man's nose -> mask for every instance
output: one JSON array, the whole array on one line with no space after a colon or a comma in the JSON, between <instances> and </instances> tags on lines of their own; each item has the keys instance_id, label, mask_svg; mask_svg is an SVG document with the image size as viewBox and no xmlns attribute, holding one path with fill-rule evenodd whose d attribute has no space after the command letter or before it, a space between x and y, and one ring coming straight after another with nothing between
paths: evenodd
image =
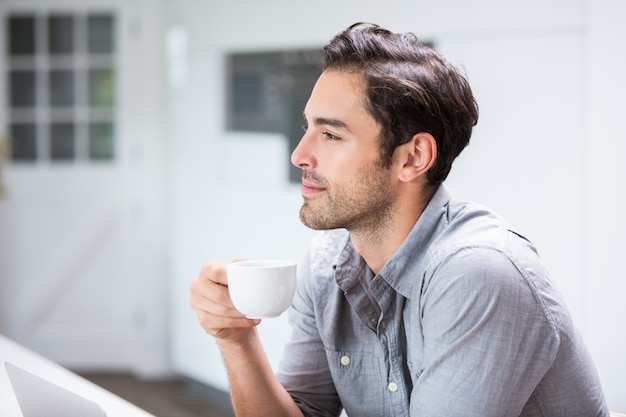
<instances>
[{"instance_id":1,"label":"man's nose","mask_svg":"<svg viewBox=\"0 0 626 417\"><path fill-rule=\"evenodd\" d=\"M291 155L291 161L293 165L299 168L305 169L306 168L311 168L313 164L313 159L311 155L310 142L308 138L306 131L300 141L296 147L293 151Z\"/></svg>"}]
</instances>

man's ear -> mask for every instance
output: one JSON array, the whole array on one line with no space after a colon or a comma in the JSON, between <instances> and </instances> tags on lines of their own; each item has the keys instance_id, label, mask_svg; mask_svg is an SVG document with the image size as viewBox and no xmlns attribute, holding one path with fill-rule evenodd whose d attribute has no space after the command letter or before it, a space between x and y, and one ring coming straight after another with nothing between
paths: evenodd
<instances>
[{"instance_id":1,"label":"man's ear","mask_svg":"<svg viewBox=\"0 0 626 417\"><path fill-rule=\"evenodd\" d=\"M421 176L425 176L426 172L434 165L437 155L437 145L435 139L430 133L421 132L414 135L409 142L400 147L401 153L400 157L403 163L399 173L399 179L404 182L410 182Z\"/></svg>"}]
</instances>

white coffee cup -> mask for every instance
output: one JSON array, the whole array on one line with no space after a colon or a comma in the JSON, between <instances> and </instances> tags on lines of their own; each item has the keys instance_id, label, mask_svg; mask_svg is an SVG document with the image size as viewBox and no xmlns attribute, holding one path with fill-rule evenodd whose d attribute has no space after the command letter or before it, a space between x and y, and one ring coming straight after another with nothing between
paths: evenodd
<instances>
[{"instance_id":1,"label":"white coffee cup","mask_svg":"<svg viewBox=\"0 0 626 417\"><path fill-rule=\"evenodd\" d=\"M280 316L290 305L295 292L296 282L296 262L284 260L249 260L227 264L227 277L230 296L236 309L249 318L271 318Z\"/></svg>"}]
</instances>

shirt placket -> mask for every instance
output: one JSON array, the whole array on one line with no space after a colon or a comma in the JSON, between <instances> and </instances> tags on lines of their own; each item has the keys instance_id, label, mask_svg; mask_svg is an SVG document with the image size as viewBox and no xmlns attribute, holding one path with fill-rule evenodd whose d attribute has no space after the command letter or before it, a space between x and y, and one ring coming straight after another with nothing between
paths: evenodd
<instances>
[{"instance_id":1,"label":"shirt placket","mask_svg":"<svg viewBox=\"0 0 626 417\"><path fill-rule=\"evenodd\" d=\"M384 403L391 405L387 411L388 415L399 416L409 416L408 402L409 396L409 388L404 370L405 355L402 348L403 344L403 337L401 333L402 313L398 294L382 279L373 283L372 294L381 307L382 313L376 331L379 342L384 355L385 366L387 373L385 396L388 400Z\"/></svg>"}]
</instances>

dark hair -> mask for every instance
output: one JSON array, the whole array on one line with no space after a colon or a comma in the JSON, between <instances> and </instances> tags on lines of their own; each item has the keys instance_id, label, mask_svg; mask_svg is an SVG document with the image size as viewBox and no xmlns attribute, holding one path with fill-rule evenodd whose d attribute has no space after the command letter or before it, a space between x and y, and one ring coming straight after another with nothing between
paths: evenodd
<instances>
[{"instance_id":1,"label":"dark hair","mask_svg":"<svg viewBox=\"0 0 626 417\"><path fill-rule=\"evenodd\" d=\"M375 24L356 23L334 37L324 48L323 70L337 70L358 73L364 77L367 100L366 107L370 114L381 126L381 152L383 163L389 167L393 153L397 146L407 143L416 133L427 132L433 135L437 144L437 160L426 176L432 184L439 184L445 180L455 159L469 142L472 130L478 119L478 108L467 80L458 70L431 48L419 42L416 36L411 33L401 34L391 32Z\"/></svg>"}]
</instances>

